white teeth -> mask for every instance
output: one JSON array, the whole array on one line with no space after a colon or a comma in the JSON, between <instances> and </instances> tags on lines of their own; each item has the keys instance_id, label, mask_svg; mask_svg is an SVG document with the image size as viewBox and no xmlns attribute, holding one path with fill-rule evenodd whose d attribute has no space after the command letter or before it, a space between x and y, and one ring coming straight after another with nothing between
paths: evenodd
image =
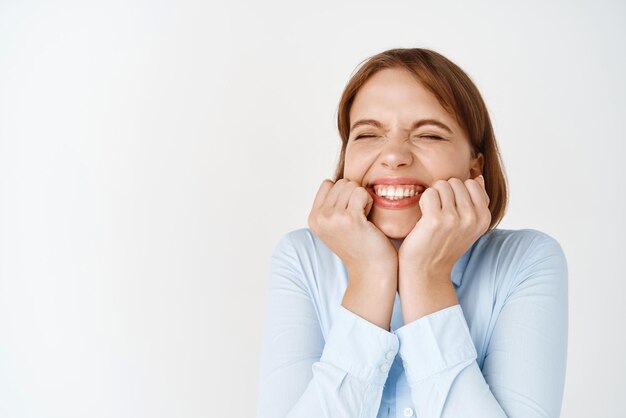
<instances>
[{"instance_id":1,"label":"white teeth","mask_svg":"<svg viewBox=\"0 0 626 418\"><path fill-rule=\"evenodd\" d=\"M402 199L408 197L412 197L420 193L415 190L415 186L396 187L392 186L377 186L375 189L377 195L385 197L390 200L397 200Z\"/></svg>"}]
</instances>

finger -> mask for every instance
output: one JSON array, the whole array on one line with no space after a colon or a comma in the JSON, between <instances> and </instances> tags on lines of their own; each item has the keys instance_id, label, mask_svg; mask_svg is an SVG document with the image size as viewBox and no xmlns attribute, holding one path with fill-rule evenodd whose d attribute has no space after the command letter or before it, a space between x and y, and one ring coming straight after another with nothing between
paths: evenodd
<instances>
[{"instance_id":1,"label":"finger","mask_svg":"<svg viewBox=\"0 0 626 418\"><path fill-rule=\"evenodd\" d=\"M469 179L465 181L466 185L476 209L478 215L479 223L483 225L483 231L487 230L491 222L491 213L489 207L489 198L483 186L485 183L475 179Z\"/></svg>"},{"instance_id":2,"label":"finger","mask_svg":"<svg viewBox=\"0 0 626 418\"><path fill-rule=\"evenodd\" d=\"M484 177L481 173L480 175L473 179L479 182L484 189L485 186Z\"/></svg>"},{"instance_id":3,"label":"finger","mask_svg":"<svg viewBox=\"0 0 626 418\"><path fill-rule=\"evenodd\" d=\"M369 216L369 212L370 213L373 206L374 200L371 196L366 189L366 192L368 196L368 200L365 208L364 213L366 217Z\"/></svg>"},{"instance_id":4,"label":"finger","mask_svg":"<svg viewBox=\"0 0 626 418\"><path fill-rule=\"evenodd\" d=\"M437 180L433 186L437 191L441 200L441 207L442 211L447 212L452 212L456 213L456 206L454 193L448 180Z\"/></svg>"},{"instance_id":5,"label":"finger","mask_svg":"<svg viewBox=\"0 0 626 418\"><path fill-rule=\"evenodd\" d=\"M351 194L347 208L347 210L351 212L361 219L367 222L367 216L370 210L373 203L373 199L366 190L365 188L361 187L357 187Z\"/></svg>"},{"instance_id":6,"label":"finger","mask_svg":"<svg viewBox=\"0 0 626 418\"><path fill-rule=\"evenodd\" d=\"M335 206L345 184L348 183L348 179L343 178L336 181L331 189L328 193L324 202L323 205L327 207L333 207Z\"/></svg>"},{"instance_id":7,"label":"finger","mask_svg":"<svg viewBox=\"0 0 626 418\"><path fill-rule=\"evenodd\" d=\"M342 209L346 209L350 200L351 196L356 188L359 187L357 183L349 180L347 183L341 185L340 193L338 194L336 204L335 202L335 207Z\"/></svg>"},{"instance_id":8,"label":"finger","mask_svg":"<svg viewBox=\"0 0 626 418\"><path fill-rule=\"evenodd\" d=\"M473 203L476 208L483 208L487 207L489 202L489 198L485 190L482 186L478 180L473 179L469 179L465 181L465 185L470 195L471 199Z\"/></svg>"},{"instance_id":9,"label":"finger","mask_svg":"<svg viewBox=\"0 0 626 418\"><path fill-rule=\"evenodd\" d=\"M474 205L469 192L464 182L457 178L452 178L448 181L453 191L455 196L456 208L459 213L470 210L474 210Z\"/></svg>"},{"instance_id":10,"label":"finger","mask_svg":"<svg viewBox=\"0 0 626 418\"><path fill-rule=\"evenodd\" d=\"M485 180L483 175L481 174L475 179L479 181L481 181L480 182L484 196L485 197L487 206L489 205L490 199L489 195L486 190Z\"/></svg>"},{"instance_id":11,"label":"finger","mask_svg":"<svg viewBox=\"0 0 626 418\"><path fill-rule=\"evenodd\" d=\"M332 188L335 183L328 179L324 179L319 188L313 203L313 209L317 209L321 207L326 199L329 192Z\"/></svg>"},{"instance_id":12,"label":"finger","mask_svg":"<svg viewBox=\"0 0 626 418\"><path fill-rule=\"evenodd\" d=\"M480 182L484 190L484 194L486 199L487 205L488 206L490 202L490 198L488 193L486 190L486 186L484 177L482 174L477 177L477 178Z\"/></svg>"},{"instance_id":13,"label":"finger","mask_svg":"<svg viewBox=\"0 0 626 418\"><path fill-rule=\"evenodd\" d=\"M438 191L432 187L428 187L422 194L419 200L420 209L422 213L422 217L426 217L428 218L436 216L441 212L441 202Z\"/></svg>"}]
</instances>

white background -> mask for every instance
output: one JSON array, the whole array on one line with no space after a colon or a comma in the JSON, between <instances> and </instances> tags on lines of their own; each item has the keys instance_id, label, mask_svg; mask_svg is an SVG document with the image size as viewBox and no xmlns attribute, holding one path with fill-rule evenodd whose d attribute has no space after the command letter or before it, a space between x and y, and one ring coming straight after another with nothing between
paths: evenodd
<instances>
[{"instance_id":1,"label":"white background","mask_svg":"<svg viewBox=\"0 0 626 418\"><path fill-rule=\"evenodd\" d=\"M500 228L535 228L554 236L566 252L570 275L569 355L563 417L619 417L626 409L625 276L620 266L626 254L625 202L626 114L626 5L617 1L436 2L414 1L303 2L43 1L0 1L0 416L4 418L103 417L254 417L269 256L280 238L291 229L303 228L320 181L332 176L340 148L335 116L341 92L359 62L371 55L394 47L423 47L439 51L464 69L482 92L494 124L511 189L510 204Z\"/></svg>"}]
</instances>

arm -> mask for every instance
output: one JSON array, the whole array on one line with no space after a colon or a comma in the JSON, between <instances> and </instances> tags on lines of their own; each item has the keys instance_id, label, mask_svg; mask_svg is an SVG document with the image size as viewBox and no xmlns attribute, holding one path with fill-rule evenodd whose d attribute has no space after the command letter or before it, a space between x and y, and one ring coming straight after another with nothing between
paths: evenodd
<instances>
[{"instance_id":1,"label":"arm","mask_svg":"<svg viewBox=\"0 0 626 418\"><path fill-rule=\"evenodd\" d=\"M534 240L514 278L507 297L496 323L488 346L482 372L476 361L477 354L460 305L449 306L411 322L396 331L400 341L400 350L418 417L440 417L488 418L495 417L524 418L559 417L563 392L567 351L567 267L565 257L559 244L549 236L543 234Z\"/></svg>"},{"instance_id":2,"label":"arm","mask_svg":"<svg viewBox=\"0 0 626 418\"><path fill-rule=\"evenodd\" d=\"M306 285L298 256L288 236L282 239L271 258L262 353L257 414L258 418L341 417L375 418L377 414L382 396L383 385L387 378L390 365L399 348L398 340L395 335L369 322L342 306L338 307L333 324L325 342L310 293Z\"/></svg>"}]
</instances>

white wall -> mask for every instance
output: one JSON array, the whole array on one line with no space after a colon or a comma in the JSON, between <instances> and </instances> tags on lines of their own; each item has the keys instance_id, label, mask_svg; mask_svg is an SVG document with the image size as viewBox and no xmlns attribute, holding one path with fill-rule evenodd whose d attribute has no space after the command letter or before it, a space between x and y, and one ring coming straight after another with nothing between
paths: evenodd
<instances>
[{"instance_id":1,"label":"white wall","mask_svg":"<svg viewBox=\"0 0 626 418\"><path fill-rule=\"evenodd\" d=\"M536 228L559 239L568 257L570 276L570 339L563 417L618 417L626 408L626 366L624 330L626 279L620 266L626 246L625 212L626 104L625 4L617 1L452 2L399 1L303 2L82 1L15 1L0 1L0 416L9 418L100 417L253 417L269 255L280 237L288 231L306 226L307 214L321 180L332 176L340 147L335 118L340 94L356 65L370 55L392 47L423 47L438 50L466 70L484 95L494 123L511 187L511 201L502 228Z\"/></svg>"}]
</instances>

